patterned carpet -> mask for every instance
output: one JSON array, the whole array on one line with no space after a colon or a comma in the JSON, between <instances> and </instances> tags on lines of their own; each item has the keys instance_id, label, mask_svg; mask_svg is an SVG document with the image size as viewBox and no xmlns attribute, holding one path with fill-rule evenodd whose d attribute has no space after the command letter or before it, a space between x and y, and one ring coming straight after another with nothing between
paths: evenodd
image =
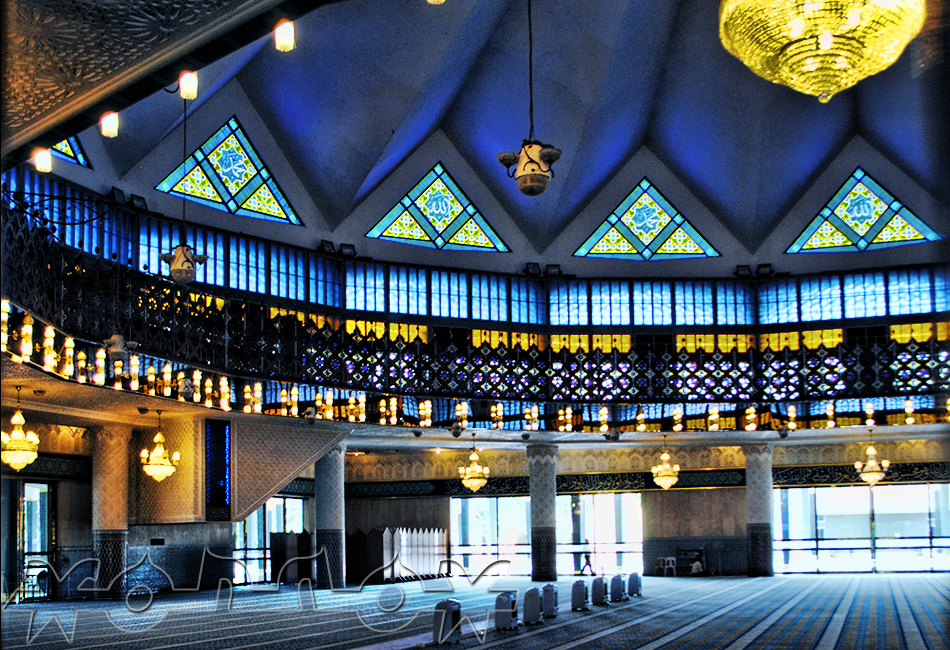
<instances>
[{"instance_id":1,"label":"patterned carpet","mask_svg":"<svg viewBox=\"0 0 950 650\"><path fill-rule=\"evenodd\" d=\"M522 591L541 584L520 580L492 582L484 578L472 585L461 579L367 587L360 591L313 591L286 586L277 591L240 587L230 591L164 595L149 599L145 593L133 593L127 601L92 601L11 605L3 610L1 639L4 650L90 648L333 650L400 650L433 644L432 612L436 603L448 597L460 600L462 614L461 639L456 648L497 648L505 650L565 650L594 647L598 650L745 650L749 649L828 650L950 650L950 574L868 575L779 576L772 578L643 578L643 597L577 612L570 611L571 578L559 581L559 616L534 626L522 626L510 631L495 630L491 616L498 590L519 591L519 611Z\"/></svg>"}]
</instances>

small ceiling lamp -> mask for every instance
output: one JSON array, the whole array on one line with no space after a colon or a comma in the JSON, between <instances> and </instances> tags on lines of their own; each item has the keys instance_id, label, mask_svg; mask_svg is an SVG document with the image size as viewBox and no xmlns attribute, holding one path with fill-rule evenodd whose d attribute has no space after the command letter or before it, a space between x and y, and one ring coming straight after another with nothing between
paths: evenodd
<instances>
[{"instance_id":1,"label":"small ceiling lamp","mask_svg":"<svg viewBox=\"0 0 950 650\"><path fill-rule=\"evenodd\" d=\"M447 427L447 429L453 437L458 438L468 425L468 403L465 401L461 401L456 404L455 408L456 420L451 426Z\"/></svg>"},{"instance_id":2,"label":"small ceiling lamp","mask_svg":"<svg viewBox=\"0 0 950 650\"><path fill-rule=\"evenodd\" d=\"M433 5L439 5L443 4L446 0L427 0L428 4Z\"/></svg>"},{"instance_id":3,"label":"small ceiling lamp","mask_svg":"<svg viewBox=\"0 0 950 650\"><path fill-rule=\"evenodd\" d=\"M99 122L100 126L100 130L103 137L112 138L117 137L119 126L119 114L113 111L102 114Z\"/></svg>"},{"instance_id":4,"label":"small ceiling lamp","mask_svg":"<svg viewBox=\"0 0 950 650\"><path fill-rule=\"evenodd\" d=\"M480 464L478 454L475 448L475 433L474 430L472 434L473 440L472 447L468 466L462 466L458 468L462 483L465 488L475 493L484 486L487 482L490 471L488 467Z\"/></svg>"},{"instance_id":5,"label":"small ceiling lamp","mask_svg":"<svg viewBox=\"0 0 950 650\"><path fill-rule=\"evenodd\" d=\"M51 150L47 148L42 148L34 150L32 158L32 162L36 170L41 173L50 173L52 170L52 157Z\"/></svg>"},{"instance_id":6,"label":"small ceiling lamp","mask_svg":"<svg viewBox=\"0 0 950 650\"><path fill-rule=\"evenodd\" d=\"M282 19L277 24L274 31L275 43L276 50L280 52L289 52L295 49L295 31L293 22L286 19Z\"/></svg>"},{"instance_id":7,"label":"small ceiling lamp","mask_svg":"<svg viewBox=\"0 0 950 650\"><path fill-rule=\"evenodd\" d=\"M178 81L179 87L179 94L183 100L193 100L197 98L198 86L198 78L196 73L191 71L185 71L181 73Z\"/></svg>"},{"instance_id":8,"label":"small ceiling lamp","mask_svg":"<svg viewBox=\"0 0 950 650\"><path fill-rule=\"evenodd\" d=\"M153 439L154 447L150 452L147 448L141 450L140 456L144 472L159 483L176 472L176 467L180 460L180 455L177 451L173 453L170 460L168 452L164 447L165 439L161 431L161 410L157 411L159 420L158 425L158 431Z\"/></svg>"},{"instance_id":9,"label":"small ceiling lamp","mask_svg":"<svg viewBox=\"0 0 950 650\"><path fill-rule=\"evenodd\" d=\"M531 0L528 0L529 73L529 136L523 142L520 152L506 151L497 155L499 161L508 171L508 176L516 179L520 191L529 196L537 196L545 191L553 174L551 167L560 157L562 153L560 149L536 140L534 135L533 68L533 43L531 9Z\"/></svg>"},{"instance_id":10,"label":"small ceiling lamp","mask_svg":"<svg viewBox=\"0 0 950 650\"><path fill-rule=\"evenodd\" d=\"M817 96L820 102L828 102L833 95L890 66L897 60L907 44L921 31L925 17L925 0L722 0L719 9L719 34L725 49L738 58L759 76L806 94Z\"/></svg>"},{"instance_id":11,"label":"small ceiling lamp","mask_svg":"<svg viewBox=\"0 0 950 650\"><path fill-rule=\"evenodd\" d=\"M877 451L870 441L866 450L867 459L866 462L856 461L854 465L859 474L860 478L872 487L884 478L890 463L886 459L879 462L876 460ZM869 430L869 435L871 434L871 430Z\"/></svg>"},{"instance_id":12,"label":"small ceiling lamp","mask_svg":"<svg viewBox=\"0 0 950 650\"><path fill-rule=\"evenodd\" d=\"M654 482L663 489L667 490L672 486L677 483L680 466L677 464L671 466L670 461L671 457L666 446L666 435L662 436L664 441L663 450L660 457L661 463L651 469L654 478Z\"/></svg>"},{"instance_id":13,"label":"small ceiling lamp","mask_svg":"<svg viewBox=\"0 0 950 650\"><path fill-rule=\"evenodd\" d=\"M2 448L0 448L0 460L15 470L19 471L36 460L38 452L39 437L32 431L24 431L25 419L20 409L20 395L21 386L16 386L17 394L17 405L11 420L13 426L12 433L2 432Z\"/></svg>"},{"instance_id":14,"label":"small ceiling lamp","mask_svg":"<svg viewBox=\"0 0 950 650\"><path fill-rule=\"evenodd\" d=\"M913 425L915 421L914 414L914 406L913 402L909 397L905 401L904 411L905 413L905 424L909 425Z\"/></svg>"}]
</instances>

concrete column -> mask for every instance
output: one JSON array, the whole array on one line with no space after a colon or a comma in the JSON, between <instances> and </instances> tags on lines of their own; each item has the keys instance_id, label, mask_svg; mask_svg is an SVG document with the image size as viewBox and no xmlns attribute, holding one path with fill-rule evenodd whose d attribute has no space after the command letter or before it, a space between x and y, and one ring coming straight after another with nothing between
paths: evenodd
<instances>
[{"instance_id":1,"label":"concrete column","mask_svg":"<svg viewBox=\"0 0 950 650\"><path fill-rule=\"evenodd\" d=\"M130 427L117 425L106 425L94 432L92 474L92 515L93 555L99 561L96 595L102 597L124 597L127 588L124 572L127 567L128 533L128 492Z\"/></svg>"},{"instance_id":2,"label":"concrete column","mask_svg":"<svg viewBox=\"0 0 950 650\"><path fill-rule=\"evenodd\" d=\"M748 576L774 576L773 563L773 547L772 528L773 506L772 458L773 448L770 444L742 445L746 460L746 485L748 556Z\"/></svg>"},{"instance_id":3,"label":"concrete column","mask_svg":"<svg viewBox=\"0 0 950 650\"><path fill-rule=\"evenodd\" d=\"M314 520L314 553L324 552L315 559L316 584L318 588L340 588L345 586L344 505L344 462L346 447L345 442L340 442L329 448L325 455L316 462L314 468L315 507Z\"/></svg>"},{"instance_id":4,"label":"concrete column","mask_svg":"<svg viewBox=\"0 0 950 650\"><path fill-rule=\"evenodd\" d=\"M555 445L541 444L529 444L526 451L529 461L529 486L531 517L532 581L550 581L557 579L556 558L556 476L558 449Z\"/></svg>"}]
</instances>

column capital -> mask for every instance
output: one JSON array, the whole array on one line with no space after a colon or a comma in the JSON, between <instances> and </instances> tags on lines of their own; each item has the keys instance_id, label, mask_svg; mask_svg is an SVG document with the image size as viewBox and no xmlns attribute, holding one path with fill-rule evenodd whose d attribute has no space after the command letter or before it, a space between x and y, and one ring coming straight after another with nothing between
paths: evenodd
<instances>
[{"instance_id":1,"label":"column capital","mask_svg":"<svg viewBox=\"0 0 950 650\"><path fill-rule=\"evenodd\" d=\"M526 446L526 453L531 464L539 463L550 463L555 464L558 457L558 449L557 445L546 443L532 443Z\"/></svg>"},{"instance_id":2,"label":"column capital","mask_svg":"<svg viewBox=\"0 0 950 650\"><path fill-rule=\"evenodd\" d=\"M771 460L775 447L775 443L767 442L760 442L758 443L750 443L740 445L744 455L746 456L747 461L756 460Z\"/></svg>"},{"instance_id":3,"label":"column capital","mask_svg":"<svg viewBox=\"0 0 950 650\"><path fill-rule=\"evenodd\" d=\"M92 427L86 431L91 432L94 440L97 442L129 442L132 437L133 427L128 425L114 424L107 424L100 426Z\"/></svg>"}]
</instances>

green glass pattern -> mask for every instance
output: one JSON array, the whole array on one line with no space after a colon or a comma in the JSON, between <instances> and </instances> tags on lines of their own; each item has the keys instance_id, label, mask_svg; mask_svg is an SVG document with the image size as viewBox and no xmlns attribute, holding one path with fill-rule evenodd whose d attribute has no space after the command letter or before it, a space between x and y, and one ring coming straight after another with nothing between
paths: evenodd
<instances>
[{"instance_id":1,"label":"green glass pattern","mask_svg":"<svg viewBox=\"0 0 950 650\"><path fill-rule=\"evenodd\" d=\"M444 250L471 250L505 252L510 250L457 184L441 163L437 163L365 236L371 238Z\"/></svg>"},{"instance_id":2,"label":"green glass pattern","mask_svg":"<svg viewBox=\"0 0 950 650\"><path fill-rule=\"evenodd\" d=\"M77 137L70 137L54 145L51 149L51 154L58 158L88 168L92 168Z\"/></svg>"},{"instance_id":3,"label":"green glass pattern","mask_svg":"<svg viewBox=\"0 0 950 650\"><path fill-rule=\"evenodd\" d=\"M857 252L940 240L942 238L859 167L786 251L788 253Z\"/></svg>"},{"instance_id":4,"label":"green glass pattern","mask_svg":"<svg viewBox=\"0 0 950 650\"><path fill-rule=\"evenodd\" d=\"M255 218L281 223L301 224L296 213L234 116L156 186L158 190L239 216Z\"/></svg>"},{"instance_id":5,"label":"green glass pattern","mask_svg":"<svg viewBox=\"0 0 950 650\"><path fill-rule=\"evenodd\" d=\"M707 257L717 257L721 254L670 204L648 179L644 178L573 254L579 257L608 258L636 260L654 260Z\"/></svg>"}]
</instances>

